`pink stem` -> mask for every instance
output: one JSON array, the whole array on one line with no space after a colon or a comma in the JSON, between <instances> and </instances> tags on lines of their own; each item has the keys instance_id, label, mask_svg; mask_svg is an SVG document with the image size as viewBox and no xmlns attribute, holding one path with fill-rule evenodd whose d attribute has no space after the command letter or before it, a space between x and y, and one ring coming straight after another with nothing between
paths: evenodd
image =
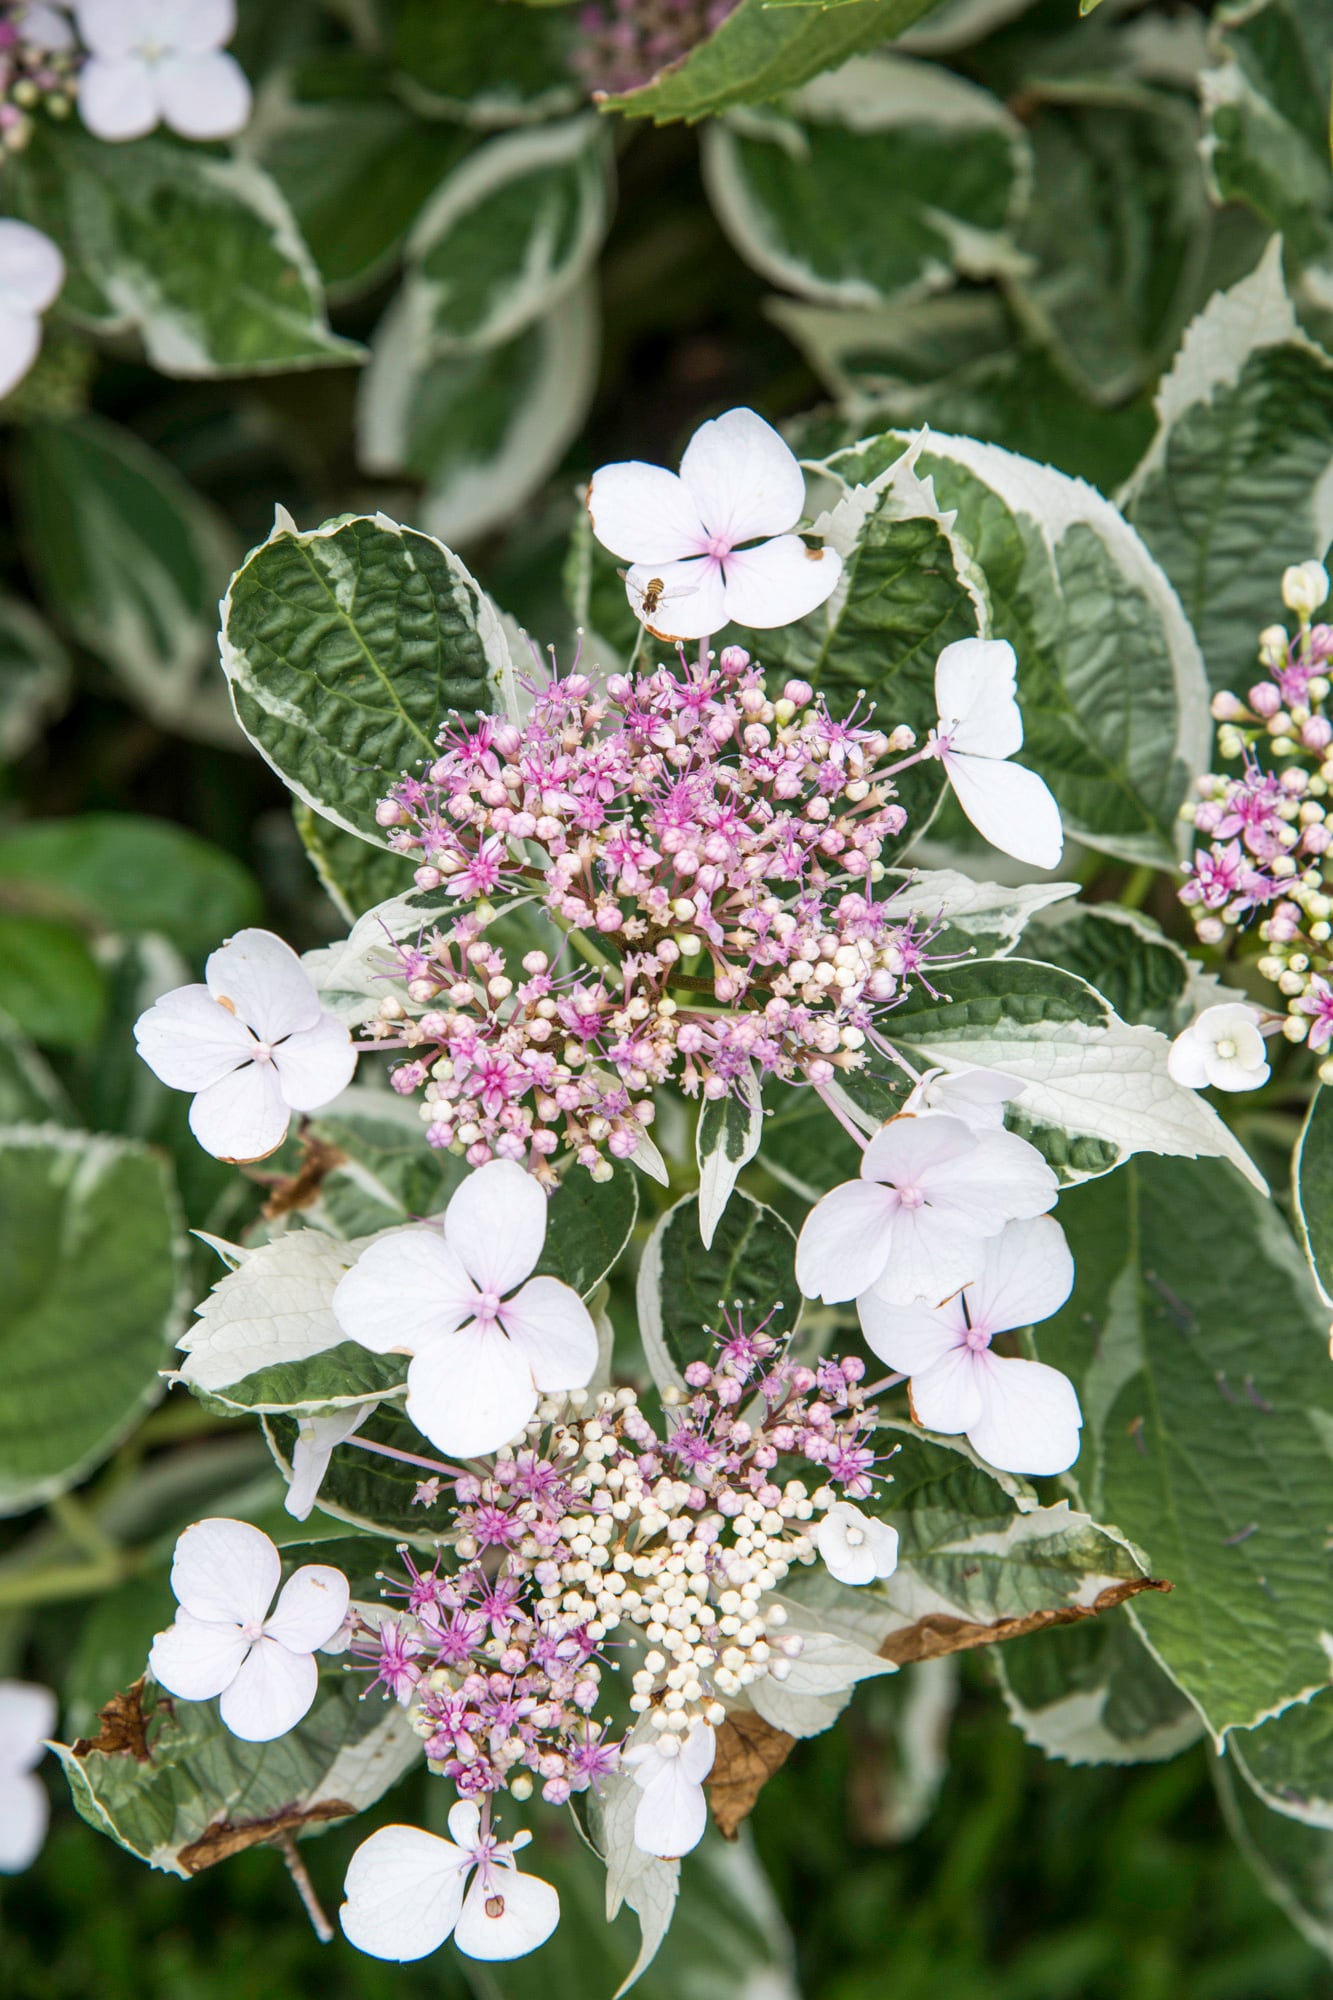
<instances>
[{"instance_id":1,"label":"pink stem","mask_svg":"<svg viewBox=\"0 0 1333 2000\"><path fill-rule=\"evenodd\" d=\"M470 1477L464 1468L411 1454L355 1435L343 1441L359 1448L421 1468L437 1474L442 1473L452 1478Z\"/></svg>"},{"instance_id":2,"label":"pink stem","mask_svg":"<svg viewBox=\"0 0 1333 2000\"><path fill-rule=\"evenodd\" d=\"M906 1372L902 1372L889 1375L870 1385L864 1386L861 1391L863 1398L867 1399L881 1392L899 1385L908 1378Z\"/></svg>"},{"instance_id":3,"label":"pink stem","mask_svg":"<svg viewBox=\"0 0 1333 2000\"><path fill-rule=\"evenodd\" d=\"M814 1084L813 1088L843 1128L863 1151L868 1146L868 1138L833 1099L827 1094L825 1086Z\"/></svg>"}]
</instances>

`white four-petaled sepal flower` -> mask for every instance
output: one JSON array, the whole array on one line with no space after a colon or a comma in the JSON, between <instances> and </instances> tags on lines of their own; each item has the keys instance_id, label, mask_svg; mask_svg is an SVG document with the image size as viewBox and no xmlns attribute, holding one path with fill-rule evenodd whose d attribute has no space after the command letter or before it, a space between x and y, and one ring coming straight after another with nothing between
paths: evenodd
<instances>
[{"instance_id":1,"label":"white four-petaled sepal flower","mask_svg":"<svg viewBox=\"0 0 1333 2000\"><path fill-rule=\"evenodd\" d=\"M437 1950L452 1935L459 1950L476 1960L497 1961L520 1957L542 1945L556 1928L560 1913L558 1893L549 1883L518 1871L513 1855L532 1838L526 1831L505 1842L483 1832L479 1807L471 1801L459 1801L448 1814L449 1840L400 1823L379 1829L355 1851L347 1871L341 1921L348 1941L367 1954L398 1963L420 1959Z\"/></svg>"},{"instance_id":2,"label":"white four-petaled sepal flower","mask_svg":"<svg viewBox=\"0 0 1333 2000\"><path fill-rule=\"evenodd\" d=\"M335 1448L352 1436L376 1405L368 1401L321 1416L302 1418L298 1424L298 1433L291 1460L291 1476L285 1503L286 1511L298 1520L306 1520L313 1509Z\"/></svg>"},{"instance_id":3,"label":"white four-petaled sepal flower","mask_svg":"<svg viewBox=\"0 0 1333 2000\"><path fill-rule=\"evenodd\" d=\"M826 1567L837 1581L858 1587L890 1576L898 1566L899 1532L890 1525L865 1514L849 1502L837 1501L825 1514L814 1531L815 1545Z\"/></svg>"},{"instance_id":4,"label":"white four-petaled sepal flower","mask_svg":"<svg viewBox=\"0 0 1333 2000\"><path fill-rule=\"evenodd\" d=\"M548 1201L538 1183L514 1161L496 1160L471 1173L454 1193L439 1226L417 1226L396 1231L369 1246L333 1293L333 1312L346 1335L373 1351L409 1353L407 1415L440 1451L466 1457L492 1452L514 1438L535 1413L540 1395L584 1387L595 1372L599 1347L592 1317L574 1289L551 1276L531 1277L544 1248Z\"/></svg>"},{"instance_id":5,"label":"white four-petaled sepal flower","mask_svg":"<svg viewBox=\"0 0 1333 2000\"><path fill-rule=\"evenodd\" d=\"M710 1724L698 1720L684 1737L664 1729L654 1740L640 1743L623 1752L621 1762L632 1771L634 1782L642 1793L635 1814L634 1841L639 1850L667 1860L691 1851L702 1839L708 1818L704 1782L713 1767L716 1751L716 1736Z\"/></svg>"},{"instance_id":6,"label":"white four-petaled sepal flower","mask_svg":"<svg viewBox=\"0 0 1333 2000\"><path fill-rule=\"evenodd\" d=\"M54 1731L57 1712L55 1695L47 1687L13 1680L0 1681L0 1873L13 1874L25 1870L37 1856L45 1837L49 1812L47 1793L35 1770Z\"/></svg>"},{"instance_id":7,"label":"white four-petaled sepal flower","mask_svg":"<svg viewBox=\"0 0 1333 2000\"><path fill-rule=\"evenodd\" d=\"M946 646L936 664L935 690L939 719L927 747L940 760L961 808L977 830L995 847L1019 860L1047 870L1058 866L1063 850L1063 829L1059 808L1047 785L1037 774L1008 761L1023 744L1023 723L1015 696L1016 660L1012 647L1004 641L964 640Z\"/></svg>"},{"instance_id":8,"label":"white four-petaled sepal flower","mask_svg":"<svg viewBox=\"0 0 1333 2000\"><path fill-rule=\"evenodd\" d=\"M803 617L829 599L841 575L841 557L830 547L809 548L793 531L805 506L805 482L799 463L775 430L750 409L739 407L701 425L685 450L678 475L641 461L623 462L600 467L590 483L586 500L594 534L610 551L633 564L624 578L631 606L653 635L670 641L708 637L732 621L757 629L779 628Z\"/></svg>"},{"instance_id":9,"label":"white four-petaled sepal flower","mask_svg":"<svg viewBox=\"0 0 1333 2000\"><path fill-rule=\"evenodd\" d=\"M76 21L89 56L80 74L78 100L83 123L97 137L110 142L141 138L163 122L183 138L212 141L239 133L247 123L251 107L251 87L237 61L224 50L236 31L235 0L78 0Z\"/></svg>"},{"instance_id":10,"label":"white four-petaled sepal flower","mask_svg":"<svg viewBox=\"0 0 1333 2000\"><path fill-rule=\"evenodd\" d=\"M1005 1105L1019 1097L1024 1087L1021 1080L990 1069L970 1069L951 1072L939 1069L925 1071L903 1106L905 1112L941 1111L961 1119L975 1131L1003 1130L1005 1121Z\"/></svg>"},{"instance_id":11,"label":"white four-petaled sepal flower","mask_svg":"<svg viewBox=\"0 0 1333 2000\"><path fill-rule=\"evenodd\" d=\"M838 1186L818 1202L805 1219L796 1250L796 1277L804 1296L835 1303L875 1290L890 1303L939 1302L975 1276L983 1241L998 1234L1009 1221L1045 1213L1056 1203L1059 1181L1033 1145L1003 1130L977 1132L955 1115L930 1112L893 1118L872 1138L861 1160L861 1179Z\"/></svg>"},{"instance_id":12,"label":"white four-petaled sepal flower","mask_svg":"<svg viewBox=\"0 0 1333 2000\"><path fill-rule=\"evenodd\" d=\"M174 1624L156 1636L147 1662L154 1679L170 1693L190 1702L220 1697L221 1720L236 1737L253 1742L271 1741L293 1728L311 1708L317 1690L318 1670L313 1654L340 1631L349 1604L349 1586L341 1572L321 1564L296 1569L274 1601L281 1575L281 1560L273 1542L254 1525L215 1517L187 1527L176 1544L170 1583L180 1606Z\"/></svg>"},{"instance_id":13,"label":"white four-petaled sepal flower","mask_svg":"<svg viewBox=\"0 0 1333 2000\"><path fill-rule=\"evenodd\" d=\"M138 1052L157 1076L170 1087L195 1093L188 1120L195 1137L208 1153L237 1163L259 1159L274 1151L286 1135L292 1113L317 1111L338 1096L350 1081L358 1058L347 1027L323 1007L319 993L293 950L270 932L248 928L208 957L205 982L165 993L134 1025Z\"/></svg>"},{"instance_id":14,"label":"white four-petaled sepal flower","mask_svg":"<svg viewBox=\"0 0 1333 2000\"><path fill-rule=\"evenodd\" d=\"M39 353L42 335L41 314L54 302L65 280L64 258L55 243L41 231L15 218L0 219L0 398L8 395L28 372Z\"/></svg>"},{"instance_id":15,"label":"white four-petaled sepal flower","mask_svg":"<svg viewBox=\"0 0 1333 2000\"><path fill-rule=\"evenodd\" d=\"M1330 593L1330 581L1327 569L1318 560L1308 560L1284 569L1282 580L1282 595L1284 604L1305 622L1327 601Z\"/></svg>"},{"instance_id":16,"label":"white four-petaled sepal flower","mask_svg":"<svg viewBox=\"0 0 1333 2000\"><path fill-rule=\"evenodd\" d=\"M1072 1290L1075 1268L1063 1231L1052 1217L1014 1222L987 1244L974 1279L955 1297L934 1308L890 1304L872 1292L856 1302L867 1342L878 1357L909 1375L913 1417L926 1428L946 1435L965 1434L979 1456L1001 1471L1048 1475L1067 1469L1077 1458L1082 1417L1076 1391L1063 1373L1043 1363L994 1353L990 1344L996 1335L1041 1322L1061 1308Z\"/></svg>"},{"instance_id":17,"label":"white four-petaled sepal flower","mask_svg":"<svg viewBox=\"0 0 1333 2000\"><path fill-rule=\"evenodd\" d=\"M1259 1088L1270 1076L1260 1024L1263 1018L1260 1009L1240 1003L1225 1003L1205 1009L1172 1043L1167 1062L1168 1072L1175 1082L1192 1090L1211 1086L1234 1093Z\"/></svg>"}]
</instances>

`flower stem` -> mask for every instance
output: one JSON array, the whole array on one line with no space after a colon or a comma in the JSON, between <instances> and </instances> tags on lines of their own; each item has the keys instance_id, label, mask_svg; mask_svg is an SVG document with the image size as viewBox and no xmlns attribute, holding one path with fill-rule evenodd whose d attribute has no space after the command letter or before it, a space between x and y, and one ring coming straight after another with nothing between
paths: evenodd
<instances>
[{"instance_id":1,"label":"flower stem","mask_svg":"<svg viewBox=\"0 0 1333 2000\"><path fill-rule=\"evenodd\" d=\"M863 1386L861 1392L863 1401L883 1391L896 1387L908 1378L905 1371L888 1375L872 1384Z\"/></svg>"},{"instance_id":2,"label":"flower stem","mask_svg":"<svg viewBox=\"0 0 1333 2000\"><path fill-rule=\"evenodd\" d=\"M289 1873L318 1940L326 1945L334 1940L335 1932L322 1906L291 1834L283 1833L276 1842L281 1851Z\"/></svg>"},{"instance_id":3,"label":"flower stem","mask_svg":"<svg viewBox=\"0 0 1333 2000\"><path fill-rule=\"evenodd\" d=\"M465 1468L412 1454L362 1437L353 1435L344 1440L346 1444L439 1474L444 1474L453 1479L468 1476Z\"/></svg>"}]
</instances>

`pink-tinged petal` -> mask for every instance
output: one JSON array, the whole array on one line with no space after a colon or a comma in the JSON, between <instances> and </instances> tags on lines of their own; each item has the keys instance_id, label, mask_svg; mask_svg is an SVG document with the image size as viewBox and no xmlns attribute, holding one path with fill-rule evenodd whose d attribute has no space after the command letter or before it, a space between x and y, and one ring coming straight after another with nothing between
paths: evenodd
<instances>
[{"instance_id":1,"label":"pink-tinged petal","mask_svg":"<svg viewBox=\"0 0 1333 2000\"><path fill-rule=\"evenodd\" d=\"M1059 1473L1069 1468L1078 1456L1082 1418L1077 1395L1071 1382L1060 1371L1038 1362L986 1353L978 1377L982 1405L980 1415L966 1426L968 1438L979 1456L999 1470L1034 1475Z\"/></svg>"},{"instance_id":2,"label":"pink-tinged petal","mask_svg":"<svg viewBox=\"0 0 1333 2000\"><path fill-rule=\"evenodd\" d=\"M64 282L65 266L62 254L50 237L27 223L11 218L0 219L0 307L7 311L43 312L54 302Z\"/></svg>"},{"instance_id":3,"label":"pink-tinged petal","mask_svg":"<svg viewBox=\"0 0 1333 2000\"><path fill-rule=\"evenodd\" d=\"M163 46L170 46L179 52L199 54L222 48L232 40L236 31L236 0L157 0L164 16L160 39Z\"/></svg>"},{"instance_id":4,"label":"pink-tinged petal","mask_svg":"<svg viewBox=\"0 0 1333 2000\"><path fill-rule=\"evenodd\" d=\"M560 1919L560 1905L557 1891L545 1881L502 1864L493 1864L484 1873L479 1868L471 1883L454 1931L454 1942L459 1951L475 1960L495 1962L520 1957L539 1947L552 1935Z\"/></svg>"},{"instance_id":5,"label":"pink-tinged petal","mask_svg":"<svg viewBox=\"0 0 1333 2000\"><path fill-rule=\"evenodd\" d=\"M347 1577L331 1566L312 1564L298 1568L283 1587L273 1611L263 1626L265 1634L293 1652L313 1652L332 1638L342 1624L348 1608L349 1588Z\"/></svg>"},{"instance_id":6,"label":"pink-tinged petal","mask_svg":"<svg viewBox=\"0 0 1333 2000\"><path fill-rule=\"evenodd\" d=\"M406 1962L423 1958L438 1949L451 1935L462 1907L470 1858L450 1842L408 1826L396 1824L379 1829L356 1850L349 1864L344 1887L346 1898L340 1913L344 1935L359 1950L383 1960Z\"/></svg>"},{"instance_id":7,"label":"pink-tinged petal","mask_svg":"<svg viewBox=\"0 0 1333 2000\"><path fill-rule=\"evenodd\" d=\"M798 461L776 431L752 410L741 406L699 426L681 460L680 475L709 534L734 547L746 541L785 534L799 519L805 504L805 480Z\"/></svg>"},{"instance_id":8,"label":"pink-tinged petal","mask_svg":"<svg viewBox=\"0 0 1333 2000\"><path fill-rule=\"evenodd\" d=\"M376 1352L413 1351L455 1331L475 1315L477 1291L462 1264L436 1227L419 1226L402 1229L371 1243L335 1288L331 1306L341 1329L351 1339Z\"/></svg>"},{"instance_id":9,"label":"pink-tinged petal","mask_svg":"<svg viewBox=\"0 0 1333 2000\"><path fill-rule=\"evenodd\" d=\"M78 103L83 123L95 136L109 142L123 142L145 136L157 126L160 114L154 79L149 65L137 56L92 56L79 74Z\"/></svg>"},{"instance_id":10,"label":"pink-tinged petal","mask_svg":"<svg viewBox=\"0 0 1333 2000\"><path fill-rule=\"evenodd\" d=\"M955 642L944 649L936 662L935 692L941 730L948 731L957 750L993 758L1009 757L1022 746L1023 724L1015 697L1016 661L1013 649L1007 642L975 639Z\"/></svg>"},{"instance_id":11,"label":"pink-tinged petal","mask_svg":"<svg viewBox=\"0 0 1333 2000\"><path fill-rule=\"evenodd\" d=\"M966 1432L980 1419L983 1407L979 1360L985 1359L966 1346L958 1346L927 1369L911 1377L910 1404L914 1419L925 1428L947 1436Z\"/></svg>"},{"instance_id":12,"label":"pink-tinged petal","mask_svg":"<svg viewBox=\"0 0 1333 2000\"><path fill-rule=\"evenodd\" d=\"M259 1625L267 1614L281 1577L281 1562L274 1544L261 1530L248 1523L215 1516L193 1524L182 1533L176 1544L171 1575L171 1586L179 1603L197 1619Z\"/></svg>"},{"instance_id":13,"label":"pink-tinged petal","mask_svg":"<svg viewBox=\"0 0 1333 2000\"><path fill-rule=\"evenodd\" d=\"M977 831L999 850L1032 866L1049 870L1058 866L1063 852L1063 826L1058 806L1044 781L1036 773L1002 759L960 754L950 751L941 760L960 806Z\"/></svg>"},{"instance_id":14,"label":"pink-tinged petal","mask_svg":"<svg viewBox=\"0 0 1333 2000\"><path fill-rule=\"evenodd\" d=\"M680 479L666 469L636 460L603 466L594 475L588 489L586 503L595 536L607 549L627 562L649 564L668 563L702 553L708 536L690 495Z\"/></svg>"},{"instance_id":15,"label":"pink-tinged petal","mask_svg":"<svg viewBox=\"0 0 1333 2000\"><path fill-rule=\"evenodd\" d=\"M586 1306L571 1286L545 1275L531 1280L501 1310L500 1319L506 1333L525 1357L538 1391L550 1393L586 1386L595 1371L599 1352L596 1329Z\"/></svg>"},{"instance_id":16,"label":"pink-tinged petal","mask_svg":"<svg viewBox=\"0 0 1333 2000\"><path fill-rule=\"evenodd\" d=\"M262 1159L276 1150L286 1136L291 1116L273 1063L249 1062L201 1091L193 1100L188 1121L198 1143L217 1158L238 1164Z\"/></svg>"},{"instance_id":17,"label":"pink-tinged petal","mask_svg":"<svg viewBox=\"0 0 1333 2000\"><path fill-rule=\"evenodd\" d=\"M1008 1131L971 1133L969 1148L953 1162L930 1165L921 1171L919 1184L932 1206L984 1237L997 1234L1004 1222L1042 1214L1054 1206L1059 1192L1058 1178L1033 1145Z\"/></svg>"},{"instance_id":18,"label":"pink-tinged petal","mask_svg":"<svg viewBox=\"0 0 1333 2000\"><path fill-rule=\"evenodd\" d=\"M495 1160L470 1173L451 1198L444 1216L444 1238L480 1290L504 1295L528 1278L541 1257L548 1220L548 1199L537 1181L513 1160Z\"/></svg>"},{"instance_id":19,"label":"pink-tinged petal","mask_svg":"<svg viewBox=\"0 0 1333 2000\"><path fill-rule=\"evenodd\" d=\"M241 132L249 120L253 97L248 80L235 57L221 51L173 56L157 64L156 79L161 115L168 126L180 136L197 141L217 140Z\"/></svg>"},{"instance_id":20,"label":"pink-tinged petal","mask_svg":"<svg viewBox=\"0 0 1333 2000\"><path fill-rule=\"evenodd\" d=\"M1207 1087L1209 1083L1208 1067L1203 1046L1190 1027L1172 1042L1167 1059L1168 1073L1172 1080L1183 1087L1197 1090Z\"/></svg>"},{"instance_id":21,"label":"pink-tinged petal","mask_svg":"<svg viewBox=\"0 0 1333 2000\"><path fill-rule=\"evenodd\" d=\"M874 1290L857 1299L857 1311L867 1344L890 1368L911 1375L934 1365L963 1341L967 1330L956 1298L939 1307L910 1303L891 1303Z\"/></svg>"},{"instance_id":22,"label":"pink-tinged petal","mask_svg":"<svg viewBox=\"0 0 1333 2000\"><path fill-rule=\"evenodd\" d=\"M57 1701L52 1690L39 1684L9 1680L0 1681L0 1771L15 1772L31 1769L44 1755L45 1740L54 1735L57 1719Z\"/></svg>"},{"instance_id":23,"label":"pink-tinged petal","mask_svg":"<svg viewBox=\"0 0 1333 2000\"><path fill-rule=\"evenodd\" d=\"M848 1182L837 1187L819 1201L806 1218L796 1245L796 1278L803 1295L831 1303L853 1298L868 1290L882 1274L889 1252L890 1230L894 1212L894 1197L882 1187L868 1182Z\"/></svg>"},{"instance_id":24,"label":"pink-tinged petal","mask_svg":"<svg viewBox=\"0 0 1333 2000\"><path fill-rule=\"evenodd\" d=\"M235 1678L222 1693L219 1706L222 1721L232 1734L247 1742L269 1742L289 1732L307 1714L314 1701L318 1684L318 1669L312 1654L291 1652L276 1640L264 1635L253 1646Z\"/></svg>"},{"instance_id":25,"label":"pink-tinged petal","mask_svg":"<svg viewBox=\"0 0 1333 2000\"><path fill-rule=\"evenodd\" d=\"M985 1261L977 1279L966 1288L967 1307L973 1327L993 1334L1038 1324L1060 1309L1074 1288L1074 1263L1063 1229L1053 1217L1047 1215L1009 1223L1000 1235L987 1241Z\"/></svg>"},{"instance_id":26,"label":"pink-tinged petal","mask_svg":"<svg viewBox=\"0 0 1333 2000\"><path fill-rule=\"evenodd\" d=\"M692 1850L702 1838L707 1825L707 1804L702 1782L690 1778L679 1756L662 1762L645 1786L634 1816L634 1843L640 1851L666 1859L678 1857Z\"/></svg>"},{"instance_id":27,"label":"pink-tinged petal","mask_svg":"<svg viewBox=\"0 0 1333 2000\"><path fill-rule=\"evenodd\" d=\"M358 1056L347 1027L326 1011L312 1028L298 1030L275 1048L273 1058L285 1100L292 1109L302 1112L315 1112L333 1101L351 1082Z\"/></svg>"},{"instance_id":28,"label":"pink-tinged petal","mask_svg":"<svg viewBox=\"0 0 1333 2000\"><path fill-rule=\"evenodd\" d=\"M784 535L724 558L726 618L748 627L768 630L798 621L827 601L837 586L843 568L840 556L830 547L809 547L797 535Z\"/></svg>"},{"instance_id":29,"label":"pink-tinged petal","mask_svg":"<svg viewBox=\"0 0 1333 2000\"><path fill-rule=\"evenodd\" d=\"M515 1438L535 1413L538 1399L527 1357L496 1324L475 1322L446 1339L435 1342L414 1357L408 1371L407 1415L415 1425L440 1451L459 1458L491 1453Z\"/></svg>"},{"instance_id":30,"label":"pink-tinged petal","mask_svg":"<svg viewBox=\"0 0 1333 2000\"><path fill-rule=\"evenodd\" d=\"M983 1261L983 1244L977 1233L961 1228L956 1219L929 1205L916 1208L899 1208L892 1218L884 1267L873 1286L866 1288L894 1305L922 1301L937 1306L975 1276Z\"/></svg>"},{"instance_id":31,"label":"pink-tinged petal","mask_svg":"<svg viewBox=\"0 0 1333 2000\"><path fill-rule=\"evenodd\" d=\"M174 1624L156 1635L149 1653L148 1668L153 1678L167 1691L183 1700L202 1701L218 1696L234 1681L253 1643L237 1624L199 1620L182 1608Z\"/></svg>"},{"instance_id":32,"label":"pink-tinged petal","mask_svg":"<svg viewBox=\"0 0 1333 2000\"><path fill-rule=\"evenodd\" d=\"M202 1091L253 1059L255 1039L244 1023L218 1004L204 985L191 985L166 993L138 1019L133 1027L139 1054L161 1081L173 1089Z\"/></svg>"},{"instance_id":33,"label":"pink-tinged petal","mask_svg":"<svg viewBox=\"0 0 1333 2000\"><path fill-rule=\"evenodd\" d=\"M862 1156L860 1171L862 1179L894 1185L917 1185L932 1169L943 1168L946 1176L952 1173L957 1162L967 1157L975 1144L975 1134L962 1119L943 1113L901 1115L888 1121L871 1139Z\"/></svg>"},{"instance_id":34,"label":"pink-tinged petal","mask_svg":"<svg viewBox=\"0 0 1333 2000\"><path fill-rule=\"evenodd\" d=\"M0 398L5 397L26 375L36 359L41 346L42 332L41 322L35 314L24 310L14 311L0 306Z\"/></svg>"},{"instance_id":35,"label":"pink-tinged petal","mask_svg":"<svg viewBox=\"0 0 1333 2000\"><path fill-rule=\"evenodd\" d=\"M625 574L626 596L636 616L654 636L667 642L686 641L711 635L728 621L722 567L711 555L672 563L640 563L630 568Z\"/></svg>"},{"instance_id":36,"label":"pink-tinged petal","mask_svg":"<svg viewBox=\"0 0 1333 2000\"><path fill-rule=\"evenodd\" d=\"M319 994L297 954L281 939L262 929L244 929L208 957L205 970L208 989L218 999L229 1004L260 1040L272 1044L318 1024L324 1011Z\"/></svg>"},{"instance_id":37,"label":"pink-tinged petal","mask_svg":"<svg viewBox=\"0 0 1333 2000\"><path fill-rule=\"evenodd\" d=\"M0 1813L0 1874L17 1874L28 1868L36 1858L44 1841L49 1817L49 1802L45 1788L34 1773L7 1775L4 1781L3 1809Z\"/></svg>"}]
</instances>

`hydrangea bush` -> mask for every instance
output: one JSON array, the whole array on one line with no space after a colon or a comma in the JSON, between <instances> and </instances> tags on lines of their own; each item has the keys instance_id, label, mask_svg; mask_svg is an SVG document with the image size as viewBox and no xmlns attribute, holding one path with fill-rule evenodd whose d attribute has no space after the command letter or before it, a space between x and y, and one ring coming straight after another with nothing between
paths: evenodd
<instances>
[{"instance_id":1,"label":"hydrangea bush","mask_svg":"<svg viewBox=\"0 0 1333 2000\"><path fill-rule=\"evenodd\" d=\"M303 7L280 32L212 0L0 8L0 364L32 579L46 609L157 724L255 753L281 781L326 898L324 941L273 928L227 857L158 822L35 822L0 836L0 1003L0 1230L18 1277L0 1317L0 1511L50 1515L1 1559L0 1870L28 1866L46 1830L39 1760L50 1742L82 1818L153 1867L187 1878L252 1845L279 1846L318 1931L380 1959L522 1959L597 1906L638 1920L630 1986L663 1951L695 1856L738 1841L767 1781L861 1696L980 1648L1023 1736L1068 1763L1158 1761L1207 1738L1230 1816L1275 1894L1327 1943L1333 1392L1333 893L1322 872L1330 841L1327 268L1253 134L1305 147L1309 124L1264 59L1280 0L1225 13L1203 43L1157 14L1070 27L1051 80L1004 7L695 5L371 9L350 31ZM637 118L695 123L713 212L834 400L779 429L739 402L685 435L677 471L633 456L586 466L560 490L565 615L515 617L481 549L560 464L596 388L594 265L610 224L615 157ZM96 346L181 380L357 368L356 477L335 507L286 508L251 551L164 457L81 407ZM1204 117L1210 192L1235 227L1197 264L1142 194L1174 296L1121 296L1062 242L1053 184L1095 185L1104 114L1166 168L1183 214ZM55 1694L18 1671L34 1607L103 1591L122 1622L83 1651L60 1735ZM18 594L4 598L16 756L70 691L62 645ZM319 1906L299 1843L372 1811L333 1917ZM134 1430L165 1388L153 1438L206 1440L181 1466ZM67 1083L32 1044L94 1052ZM59 562L41 531L81 496ZM646 381L618 428L652 435ZM369 298L379 318L331 323L328 308ZM860 211L896 175L892 214Z\"/></svg>"}]
</instances>

